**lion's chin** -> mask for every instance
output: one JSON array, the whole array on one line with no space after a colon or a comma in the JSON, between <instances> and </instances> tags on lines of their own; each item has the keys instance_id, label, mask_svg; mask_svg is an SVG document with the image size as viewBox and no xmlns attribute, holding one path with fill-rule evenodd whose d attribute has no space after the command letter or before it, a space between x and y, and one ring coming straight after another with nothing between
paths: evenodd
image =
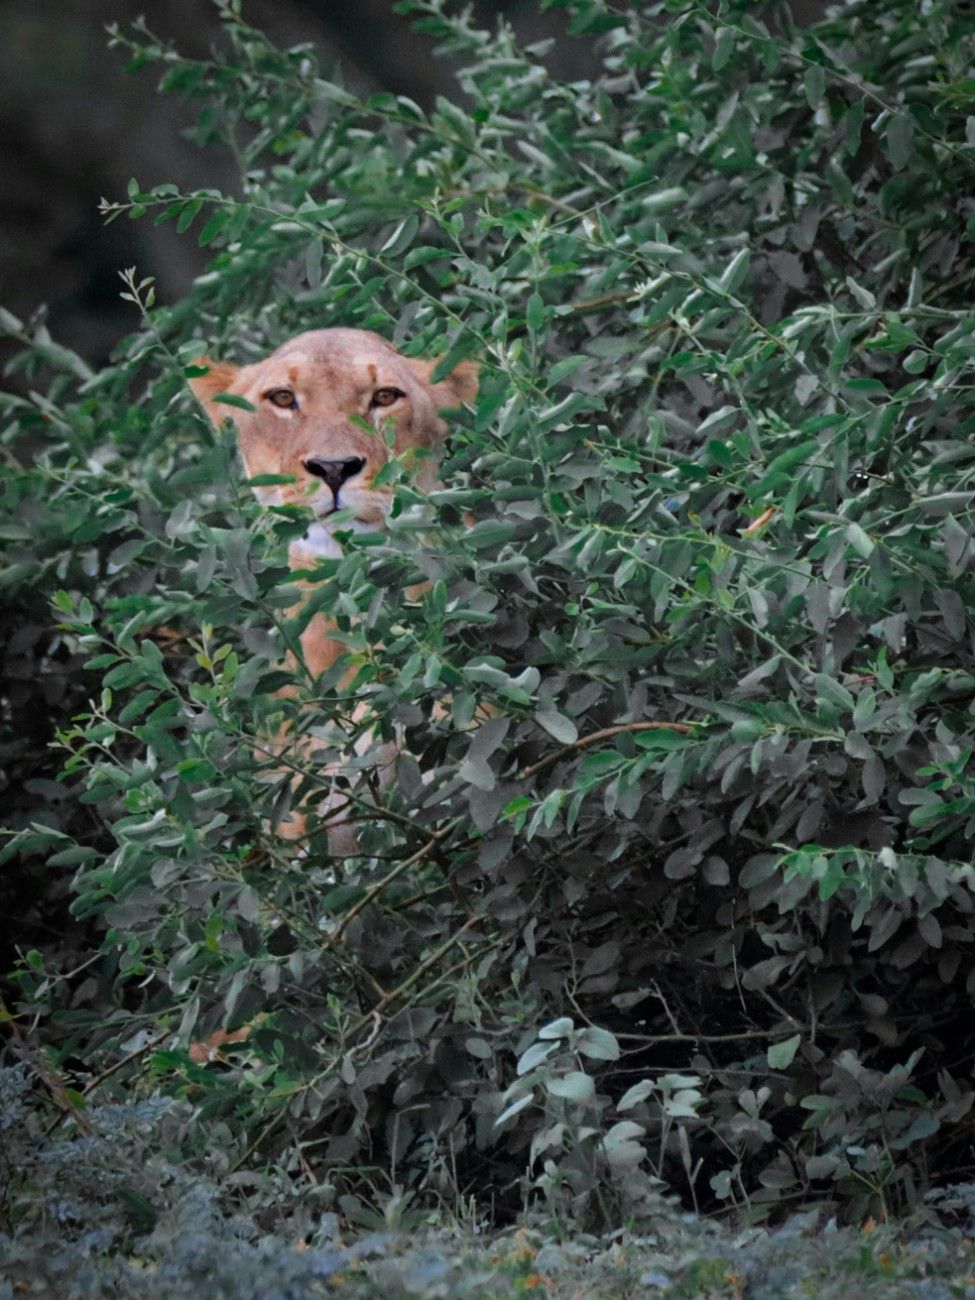
<instances>
[{"instance_id":1,"label":"lion's chin","mask_svg":"<svg viewBox=\"0 0 975 1300\"><path fill-rule=\"evenodd\" d=\"M342 554L341 547L333 534L333 527L329 522L330 516L325 516L310 525L304 537L293 546L306 558L340 558ZM334 527L336 532L370 533L382 529L385 525L385 519L375 523L357 518L344 519ZM333 516L339 512L332 512Z\"/></svg>"},{"instance_id":2,"label":"lion's chin","mask_svg":"<svg viewBox=\"0 0 975 1300\"><path fill-rule=\"evenodd\" d=\"M304 537L291 545L292 561L311 562L319 558L341 558L342 550L338 543L324 524L317 522L310 525Z\"/></svg>"}]
</instances>

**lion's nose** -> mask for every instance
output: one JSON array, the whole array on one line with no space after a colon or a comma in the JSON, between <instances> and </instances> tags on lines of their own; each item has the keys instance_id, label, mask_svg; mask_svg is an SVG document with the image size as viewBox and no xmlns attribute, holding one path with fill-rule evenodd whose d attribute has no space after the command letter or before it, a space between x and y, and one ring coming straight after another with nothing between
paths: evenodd
<instances>
[{"instance_id":1,"label":"lion's nose","mask_svg":"<svg viewBox=\"0 0 975 1300\"><path fill-rule=\"evenodd\" d=\"M330 460L318 458L309 458L303 462L305 469L311 474L323 480L328 485L337 501L340 488L349 479L362 470L366 463L364 459L357 457L349 457L341 459Z\"/></svg>"}]
</instances>

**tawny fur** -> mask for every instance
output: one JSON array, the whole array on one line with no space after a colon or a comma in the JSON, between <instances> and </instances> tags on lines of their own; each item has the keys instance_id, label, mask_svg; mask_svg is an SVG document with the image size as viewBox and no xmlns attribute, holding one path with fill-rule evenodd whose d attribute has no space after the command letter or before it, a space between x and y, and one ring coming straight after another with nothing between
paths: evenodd
<instances>
[{"instance_id":1,"label":"tawny fur","mask_svg":"<svg viewBox=\"0 0 975 1300\"><path fill-rule=\"evenodd\" d=\"M379 335L353 328L309 331L288 341L265 359L247 366L201 359L208 372L189 381L192 389L216 425L233 416L246 476L291 475L294 483L253 489L263 505L299 504L310 507L316 519L304 537L289 546L289 561L296 574L315 566L325 556L341 554L328 522L337 509L354 511L354 526L372 530L384 527L391 503L391 489L372 486L375 476L389 458L387 431L395 430L392 452L409 466L418 485L428 491L437 486L437 462L435 454L447 431L439 412L474 400L477 390L477 368L467 361L435 385L430 378L437 362L405 357ZM300 638L303 662L315 677L330 669L345 649L334 637L334 622L319 612L308 623ZM339 813L329 823L330 850L338 855L355 851L355 835ZM362 462L338 487L322 478L322 467L345 463L346 471ZM300 839L306 834L305 818L294 814L280 829L285 838ZM214 400L222 393L245 398L254 409L250 412ZM395 755L387 748L378 756L381 768L390 773ZM354 421L355 417L371 426L373 433ZM293 406L285 405L287 393L293 395Z\"/></svg>"}]
</instances>

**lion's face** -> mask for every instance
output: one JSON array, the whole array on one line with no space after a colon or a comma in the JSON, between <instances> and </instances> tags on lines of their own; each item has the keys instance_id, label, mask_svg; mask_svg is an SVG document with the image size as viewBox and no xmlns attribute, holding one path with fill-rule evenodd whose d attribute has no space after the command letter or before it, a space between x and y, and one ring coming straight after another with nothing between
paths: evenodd
<instances>
[{"instance_id":1,"label":"lion's face","mask_svg":"<svg viewBox=\"0 0 975 1300\"><path fill-rule=\"evenodd\" d=\"M411 462L411 453L422 451L411 466L416 483L428 489L436 482L436 460L430 455L442 441L446 428L437 411L474 399L477 387L475 366L465 362L445 380L433 385L428 378L436 363L403 357L392 345L371 332L353 329L307 331L286 343L264 360L243 368L204 360L208 373L189 382L217 424L232 415L239 431L240 448L247 476L286 475L295 479L292 484L258 487L254 490L265 505L300 504L310 506L326 534L330 515L349 509L360 526L382 526L391 503L391 489L374 485L375 476L393 453ZM248 412L213 401L220 392L244 397L254 409Z\"/></svg>"}]
</instances>

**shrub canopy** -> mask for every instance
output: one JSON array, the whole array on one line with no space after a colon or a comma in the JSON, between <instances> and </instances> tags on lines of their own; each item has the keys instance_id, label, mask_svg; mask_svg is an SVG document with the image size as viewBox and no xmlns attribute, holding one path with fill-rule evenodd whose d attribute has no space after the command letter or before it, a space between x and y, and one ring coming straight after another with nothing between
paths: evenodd
<instances>
[{"instance_id":1,"label":"shrub canopy","mask_svg":"<svg viewBox=\"0 0 975 1300\"><path fill-rule=\"evenodd\" d=\"M150 278L126 277L143 325L97 375L35 323L3 322L24 345L16 364L42 391L5 401L11 462L5 477L10 653L21 666L8 751L15 772L37 762L16 718L60 715L63 780L35 771L8 845L53 884L74 871L72 912L104 932L96 980L69 975L79 953L27 954L16 976L23 1006L49 1015L50 1042L91 1075L134 1053L121 1078L186 1101L185 1143L220 1169L273 1160L349 1196L377 1170L434 1196L456 1188L504 1210L541 1194L552 1211L608 1220L646 1204L657 1179L698 1205L734 1204L755 1215L815 1195L856 1214L907 1205L966 1161L972 1039L973 636L973 127L975 19L949 0L842 3L814 27L796 28L783 5L563 2L569 31L597 51L591 79L563 85L503 26L488 34L434 0L402 5L462 68L457 99L426 110L401 95L358 96L318 72L311 49L278 50L222 0L226 43L208 62L186 59L141 25L112 39L199 107L197 139L234 148L242 168L238 195L134 182L106 216L174 222L214 254L184 302L155 304ZM337 669L281 700L282 657L299 629L285 547L308 523L295 508L261 513L235 470L232 427L215 433L185 388L202 353L246 363L300 330L337 325L374 329L413 354L482 363L477 407L455 421L441 489L424 498L402 473L390 534L349 535L343 558L321 562L309 607L331 612L348 653ZM332 860L320 827L299 857L273 831L293 800L313 810L331 779L299 743L308 733L330 748L360 830L361 858ZM380 793L354 741L371 726L404 746L394 788ZM253 743L287 715L296 741L286 776Z\"/></svg>"}]
</instances>

